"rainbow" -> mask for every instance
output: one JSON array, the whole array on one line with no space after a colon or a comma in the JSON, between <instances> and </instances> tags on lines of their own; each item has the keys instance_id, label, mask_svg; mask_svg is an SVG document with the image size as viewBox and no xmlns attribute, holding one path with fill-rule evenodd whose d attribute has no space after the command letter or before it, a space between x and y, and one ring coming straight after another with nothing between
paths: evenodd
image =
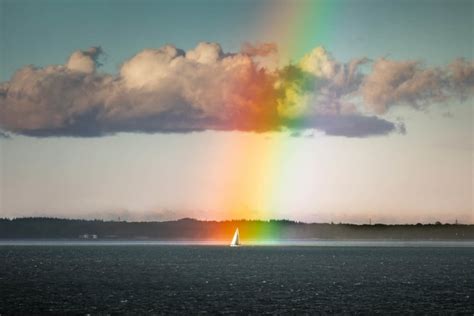
<instances>
[{"instance_id":1,"label":"rainbow","mask_svg":"<svg viewBox=\"0 0 474 316\"><path fill-rule=\"evenodd\" d=\"M292 160L295 149L288 133L276 132L270 132L257 138L244 134L239 136L236 142L232 142L231 161L226 162L231 170L225 180L227 187L223 189L221 200L222 209L225 210L224 218L238 220L243 219L264 220L270 222L251 228L245 226L239 227L244 244L247 238L257 241L273 242L279 236L280 226L279 221L268 221L280 217L277 213L279 198L285 191L288 184L285 175L291 172L291 166L295 166ZM286 2L274 2L272 13L268 11L263 19L263 34L269 29L278 34L283 34L283 41L279 41L279 56L283 56L282 62L291 65L295 59L299 61L304 57L304 53L317 46L320 42L328 43L327 38L326 26L334 5L327 2L317 1L298 1ZM304 102L297 90L306 84L305 79L297 74L284 84L284 97L282 102L291 102L298 107ZM231 238L235 229L234 225L227 221L224 231L219 233L219 237ZM279 99L274 95L260 96L252 95L250 97L261 102ZM262 116L261 126L267 126L272 123L262 121L269 118ZM304 121L294 121L291 126L296 127ZM252 94L252 91L244 91L243 94ZM239 85L236 89L242 89ZM257 206L253 208L248 205Z\"/></svg>"}]
</instances>

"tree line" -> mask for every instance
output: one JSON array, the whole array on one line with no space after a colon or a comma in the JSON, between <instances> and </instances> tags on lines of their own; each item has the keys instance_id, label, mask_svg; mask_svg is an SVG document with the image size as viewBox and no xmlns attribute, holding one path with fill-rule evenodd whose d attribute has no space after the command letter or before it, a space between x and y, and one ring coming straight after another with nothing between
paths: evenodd
<instances>
[{"instance_id":1,"label":"tree line","mask_svg":"<svg viewBox=\"0 0 474 316\"><path fill-rule=\"evenodd\" d=\"M174 221L154 222L137 222L67 219L37 217L32 218L0 219L0 239L76 239L96 235L98 239L144 239L167 240L229 240L237 227L243 240L255 240L322 239L336 240L340 239L371 240L474 240L474 225L452 224L443 224L438 222L433 224L396 225L375 224L371 225L312 223L307 223L284 220L275 220L265 221L255 220L203 221L187 218Z\"/></svg>"}]
</instances>

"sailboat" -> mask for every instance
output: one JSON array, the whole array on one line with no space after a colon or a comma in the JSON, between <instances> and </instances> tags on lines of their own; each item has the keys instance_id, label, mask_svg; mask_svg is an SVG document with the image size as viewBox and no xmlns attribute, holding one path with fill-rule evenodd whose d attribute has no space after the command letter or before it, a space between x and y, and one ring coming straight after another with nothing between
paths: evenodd
<instances>
[{"instance_id":1,"label":"sailboat","mask_svg":"<svg viewBox=\"0 0 474 316\"><path fill-rule=\"evenodd\" d=\"M237 228L235 232L232 240L230 244L231 247L235 247L240 246L239 233L239 229Z\"/></svg>"}]
</instances>

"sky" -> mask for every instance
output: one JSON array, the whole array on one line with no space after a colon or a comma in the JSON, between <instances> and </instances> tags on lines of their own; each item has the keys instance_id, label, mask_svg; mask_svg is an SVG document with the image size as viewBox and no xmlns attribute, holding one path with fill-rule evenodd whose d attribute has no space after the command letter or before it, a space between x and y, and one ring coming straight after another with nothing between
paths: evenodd
<instances>
[{"instance_id":1,"label":"sky","mask_svg":"<svg viewBox=\"0 0 474 316\"><path fill-rule=\"evenodd\" d=\"M166 220L187 217L210 220L282 218L310 222L395 223L459 222L474 223L473 190L474 1L268 1L179 1L62 1L0 0L0 217L42 216L139 220Z\"/></svg>"}]
</instances>

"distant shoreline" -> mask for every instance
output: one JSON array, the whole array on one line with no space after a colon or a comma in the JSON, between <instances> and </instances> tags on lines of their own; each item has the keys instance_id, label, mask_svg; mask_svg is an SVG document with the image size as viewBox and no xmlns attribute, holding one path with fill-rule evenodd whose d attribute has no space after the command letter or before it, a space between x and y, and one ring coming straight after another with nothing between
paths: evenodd
<instances>
[{"instance_id":1,"label":"distant shoreline","mask_svg":"<svg viewBox=\"0 0 474 316\"><path fill-rule=\"evenodd\" d=\"M239 228L243 240L252 241L290 242L294 240L306 242L329 241L389 241L393 242L416 241L474 241L474 225L458 224L407 224L403 225L397 224L390 225L382 224L364 225L349 224L305 223L286 220L272 220L268 221L250 220L215 221L203 221L187 218L174 221L156 222L137 222L65 219L51 218L19 218L15 219L0 219L0 240L55 240L100 241L156 241L167 242L198 241L202 242L211 241L224 243L231 239L235 228Z\"/></svg>"}]
</instances>

